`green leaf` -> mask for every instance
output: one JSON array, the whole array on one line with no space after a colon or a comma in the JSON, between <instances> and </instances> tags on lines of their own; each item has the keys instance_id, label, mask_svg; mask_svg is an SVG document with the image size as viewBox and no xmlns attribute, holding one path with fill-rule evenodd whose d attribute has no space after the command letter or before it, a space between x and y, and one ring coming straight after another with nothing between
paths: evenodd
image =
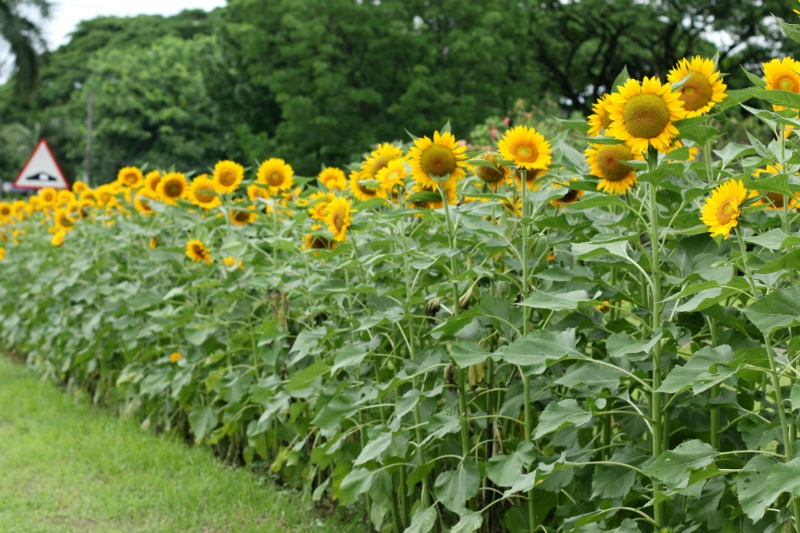
<instances>
[{"instance_id":1,"label":"green leaf","mask_svg":"<svg viewBox=\"0 0 800 533\"><path fill-rule=\"evenodd\" d=\"M435 507L429 507L427 508L418 508L415 512L410 524L404 531L404 533L429 533L434 526L438 515L437 511Z\"/></svg>"},{"instance_id":2,"label":"green leaf","mask_svg":"<svg viewBox=\"0 0 800 533\"><path fill-rule=\"evenodd\" d=\"M546 330L538 330L518 339L510 345L502 347L493 354L511 364L535 367L534 372L539 373L543 372L547 366L548 362L557 360L567 355L583 357L576 349L575 329L569 329L562 332L554 332Z\"/></svg>"},{"instance_id":3,"label":"green leaf","mask_svg":"<svg viewBox=\"0 0 800 533\"><path fill-rule=\"evenodd\" d=\"M295 391L304 389L310 386L316 379L329 372L331 368L322 361L318 361L318 362L293 375L289 381L284 387L286 390Z\"/></svg>"},{"instance_id":4,"label":"green leaf","mask_svg":"<svg viewBox=\"0 0 800 533\"><path fill-rule=\"evenodd\" d=\"M381 455L390 445L392 441L392 432L382 432L379 436L369 441L363 448L358 457L353 464L354 466L358 466L367 462L378 459Z\"/></svg>"},{"instance_id":5,"label":"green leaf","mask_svg":"<svg viewBox=\"0 0 800 533\"><path fill-rule=\"evenodd\" d=\"M764 335L768 335L777 329L796 326L800 325L800 286L797 286L774 292L755 302L743 310L745 315Z\"/></svg>"},{"instance_id":6,"label":"green leaf","mask_svg":"<svg viewBox=\"0 0 800 533\"><path fill-rule=\"evenodd\" d=\"M202 441L205 436L213 429L217 426L218 419L214 408L210 406L204 407L200 405L194 405L189 414L189 424L191 429L195 436L196 441Z\"/></svg>"},{"instance_id":7,"label":"green leaf","mask_svg":"<svg viewBox=\"0 0 800 533\"><path fill-rule=\"evenodd\" d=\"M775 193L787 196L793 196L793 192L789 189L788 176L784 174L773 175L765 178L754 179L748 174L742 174L733 179L740 179L747 189L754 190L760 193Z\"/></svg>"},{"instance_id":8,"label":"green leaf","mask_svg":"<svg viewBox=\"0 0 800 533\"><path fill-rule=\"evenodd\" d=\"M590 499L601 498L624 498L632 488L635 481L637 472L633 469L618 465L610 464L598 464L595 468L592 483L593 494ZM644 454L633 445L630 444L621 449L617 449L608 461L633 466L638 466L645 462L649 457Z\"/></svg>"},{"instance_id":9,"label":"green leaf","mask_svg":"<svg viewBox=\"0 0 800 533\"><path fill-rule=\"evenodd\" d=\"M684 366L673 368L658 390L658 392L674 393L692 387L694 394L699 394L735 374L738 368L729 368L723 365L735 359L732 349L727 344L715 347L706 346L694 353L691 358Z\"/></svg>"},{"instance_id":10,"label":"green leaf","mask_svg":"<svg viewBox=\"0 0 800 533\"><path fill-rule=\"evenodd\" d=\"M475 496L478 492L480 483L480 473L477 465L473 459L466 459L457 470L445 471L439 474L435 481L434 492L436 496L445 507L454 512L460 513L466 510L464 502Z\"/></svg>"},{"instance_id":11,"label":"green leaf","mask_svg":"<svg viewBox=\"0 0 800 533\"><path fill-rule=\"evenodd\" d=\"M789 91L760 88L755 89L751 89L751 94L757 98L764 100L771 104L785 107L796 110L800 109L800 95Z\"/></svg>"},{"instance_id":12,"label":"green leaf","mask_svg":"<svg viewBox=\"0 0 800 533\"><path fill-rule=\"evenodd\" d=\"M532 455L533 447L530 442L521 442L518 446L516 452L510 455L500 454L492 457L486 465L486 473L490 480L500 487L511 487L522 473L522 467L530 462Z\"/></svg>"},{"instance_id":13,"label":"green leaf","mask_svg":"<svg viewBox=\"0 0 800 533\"><path fill-rule=\"evenodd\" d=\"M356 468L349 473L342 481L338 490L338 499L341 505L349 505L353 503L357 500L357 496L371 489L373 478L373 473L364 468Z\"/></svg>"},{"instance_id":14,"label":"green leaf","mask_svg":"<svg viewBox=\"0 0 800 533\"><path fill-rule=\"evenodd\" d=\"M336 353L334 364L331 370L331 375L335 374L337 370L344 368L352 368L360 365L369 352L363 348L359 346L351 344L347 344L338 350Z\"/></svg>"},{"instance_id":15,"label":"green leaf","mask_svg":"<svg viewBox=\"0 0 800 533\"><path fill-rule=\"evenodd\" d=\"M714 153L719 156L722 161L723 168L727 167L733 160L749 155L755 155L755 149L748 145L739 144L734 142L728 144L721 150L714 150Z\"/></svg>"},{"instance_id":16,"label":"green leaf","mask_svg":"<svg viewBox=\"0 0 800 533\"><path fill-rule=\"evenodd\" d=\"M629 210L630 206L620 199L619 197L611 195L598 195L569 205L570 210L580 210L600 207L617 206Z\"/></svg>"},{"instance_id":17,"label":"green leaf","mask_svg":"<svg viewBox=\"0 0 800 533\"><path fill-rule=\"evenodd\" d=\"M782 270L796 270L800 265L800 248L791 251L781 256L777 259L770 261L766 263L756 271L759 274L767 274L781 271Z\"/></svg>"},{"instance_id":18,"label":"green leaf","mask_svg":"<svg viewBox=\"0 0 800 533\"><path fill-rule=\"evenodd\" d=\"M585 363L581 363L571 366L565 374L554 382L557 384L572 388L578 385L582 385L586 387L590 393L598 394L605 388L615 395L619 388L621 378L625 376L624 372L608 366L589 362Z\"/></svg>"},{"instance_id":19,"label":"green leaf","mask_svg":"<svg viewBox=\"0 0 800 533\"><path fill-rule=\"evenodd\" d=\"M459 522L449 531L452 533L466 533L471 532L480 528L483 522L483 518L482 513L478 512L466 511L461 516Z\"/></svg>"},{"instance_id":20,"label":"green leaf","mask_svg":"<svg viewBox=\"0 0 800 533\"><path fill-rule=\"evenodd\" d=\"M481 363L491 355L475 342L467 341L460 341L452 345L451 352L453 359L460 368L464 368Z\"/></svg>"},{"instance_id":21,"label":"green leaf","mask_svg":"<svg viewBox=\"0 0 800 533\"><path fill-rule=\"evenodd\" d=\"M699 469L711 464L716 451L709 445L697 439L693 439L683 443L674 449L661 454L657 459L644 469L645 474L656 478L670 485L677 485L688 471Z\"/></svg>"},{"instance_id":22,"label":"green leaf","mask_svg":"<svg viewBox=\"0 0 800 533\"><path fill-rule=\"evenodd\" d=\"M576 425L580 426L590 421L593 415L590 412L580 407L577 401L573 399L568 399L557 403L552 401L540 415L540 419L533 438L537 439L547 434L572 425Z\"/></svg>"},{"instance_id":23,"label":"green leaf","mask_svg":"<svg viewBox=\"0 0 800 533\"><path fill-rule=\"evenodd\" d=\"M606 342L606 348L610 357L619 358L629 354L649 354L652 349L661 339L663 334L659 328L653 338L645 342L641 342L635 341L629 334L613 334L609 336Z\"/></svg>"},{"instance_id":24,"label":"green leaf","mask_svg":"<svg viewBox=\"0 0 800 533\"><path fill-rule=\"evenodd\" d=\"M358 411L358 406L356 403L357 398L355 392L344 391L332 399L325 407L323 407L312 421L313 424L325 431L332 432L338 427L341 416L349 417Z\"/></svg>"},{"instance_id":25,"label":"green leaf","mask_svg":"<svg viewBox=\"0 0 800 533\"><path fill-rule=\"evenodd\" d=\"M713 127L707 126L698 125L686 128L679 131L679 137L683 139L688 139L702 147L706 142L719 136L720 134L719 130Z\"/></svg>"},{"instance_id":26,"label":"green leaf","mask_svg":"<svg viewBox=\"0 0 800 533\"><path fill-rule=\"evenodd\" d=\"M792 388L790 393L791 405L792 411L800 409L800 384L795 383Z\"/></svg>"},{"instance_id":27,"label":"green leaf","mask_svg":"<svg viewBox=\"0 0 800 533\"><path fill-rule=\"evenodd\" d=\"M618 76L617 76L612 84L611 88L611 92L618 92L618 87L623 86L627 81L630 77L627 70L627 66L624 66L622 70Z\"/></svg>"},{"instance_id":28,"label":"green leaf","mask_svg":"<svg viewBox=\"0 0 800 533\"><path fill-rule=\"evenodd\" d=\"M572 244L572 250L577 259L584 260L597 256L610 255L627 258L627 240L607 243L576 243Z\"/></svg>"},{"instance_id":29,"label":"green leaf","mask_svg":"<svg viewBox=\"0 0 800 533\"><path fill-rule=\"evenodd\" d=\"M781 28L785 35L796 42L800 43L800 26L796 25L788 24L782 21L778 18L773 16L773 18Z\"/></svg>"},{"instance_id":30,"label":"green leaf","mask_svg":"<svg viewBox=\"0 0 800 533\"><path fill-rule=\"evenodd\" d=\"M745 242L755 244L771 250L775 250L780 249L784 241L788 236L781 228L776 228L760 235L745 237Z\"/></svg>"},{"instance_id":31,"label":"green leaf","mask_svg":"<svg viewBox=\"0 0 800 533\"><path fill-rule=\"evenodd\" d=\"M766 82L761 78L751 73L746 69L742 65L742 69L746 75L750 80L757 88L764 89L766 86ZM754 89L750 88L751 93Z\"/></svg>"},{"instance_id":32,"label":"green leaf","mask_svg":"<svg viewBox=\"0 0 800 533\"><path fill-rule=\"evenodd\" d=\"M554 294L541 291L536 291L529 298L517 305L559 311L567 309L576 309L581 306L592 302L594 300L583 290Z\"/></svg>"},{"instance_id":33,"label":"green leaf","mask_svg":"<svg viewBox=\"0 0 800 533\"><path fill-rule=\"evenodd\" d=\"M727 92L727 96L722 103L716 105L715 108L721 111L737 106L753 97L750 87L746 89L738 90L731 90Z\"/></svg>"}]
</instances>

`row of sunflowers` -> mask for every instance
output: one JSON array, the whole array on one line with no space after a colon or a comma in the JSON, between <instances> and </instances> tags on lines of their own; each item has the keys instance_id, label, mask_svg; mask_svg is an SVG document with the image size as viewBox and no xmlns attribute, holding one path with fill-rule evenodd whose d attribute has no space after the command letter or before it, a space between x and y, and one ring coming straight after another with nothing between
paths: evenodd
<instances>
[{"instance_id":1,"label":"row of sunflowers","mask_svg":"<svg viewBox=\"0 0 800 533\"><path fill-rule=\"evenodd\" d=\"M623 72L586 121L563 120L565 131L547 140L532 127L508 126L491 151L473 151L445 126L431 136L380 145L348 169L325 167L316 177L300 177L282 159L268 159L253 168L221 160L207 175L123 167L115 182L94 188L77 181L71 191L44 190L26 200L1 203L0 343L76 394L118 409L149 427L209 445L226 461L278 476L320 505L361 511L365 530L419 533L438 531L623 533L756 532L800 531L798 405L800 398L800 306L797 197L800 192L794 128L800 126L800 64L789 57L766 62L750 88L728 91L714 57L681 59L666 79L635 80ZM769 139L750 137L750 144L725 143L715 124L740 110L754 114L774 135ZM576 141L588 143L584 154L572 147Z\"/></svg>"}]
</instances>

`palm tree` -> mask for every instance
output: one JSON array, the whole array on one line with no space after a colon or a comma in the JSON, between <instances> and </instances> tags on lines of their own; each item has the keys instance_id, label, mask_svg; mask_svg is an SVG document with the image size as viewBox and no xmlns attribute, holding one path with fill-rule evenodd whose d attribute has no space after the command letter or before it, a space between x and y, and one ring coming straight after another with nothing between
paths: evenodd
<instances>
[{"instance_id":1,"label":"palm tree","mask_svg":"<svg viewBox=\"0 0 800 533\"><path fill-rule=\"evenodd\" d=\"M39 52L46 50L46 44L38 25L22 12L22 8L28 8L39 14L43 18L48 18L50 14L51 3L46 0L0 0L0 39L7 41L14 60L18 94L25 95L30 94L37 82L39 73Z\"/></svg>"}]
</instances>

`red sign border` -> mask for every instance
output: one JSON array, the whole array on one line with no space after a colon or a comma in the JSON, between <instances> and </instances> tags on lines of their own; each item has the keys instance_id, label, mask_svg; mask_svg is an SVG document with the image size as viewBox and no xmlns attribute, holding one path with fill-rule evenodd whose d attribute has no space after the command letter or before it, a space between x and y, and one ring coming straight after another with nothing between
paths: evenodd
<instances>
[{"instance_id":1,"label":"red sign border","mask_svg":"<svg viewBox=\"0 0 800 533\"><path fill-rule=\"evenodd\" d=\"M29 190L40 190L44 188L24 186L18 186L17 183L22 177L23 172L30 162L34 155L42 144L44 145L60 173L62 178L67 185L66 190L71 190L71 185L60 166L46 140L43 137L39 142L34 150L31 154L15 180L14 179L13 186L15 188Z\"/></svg>"}]
</instances>

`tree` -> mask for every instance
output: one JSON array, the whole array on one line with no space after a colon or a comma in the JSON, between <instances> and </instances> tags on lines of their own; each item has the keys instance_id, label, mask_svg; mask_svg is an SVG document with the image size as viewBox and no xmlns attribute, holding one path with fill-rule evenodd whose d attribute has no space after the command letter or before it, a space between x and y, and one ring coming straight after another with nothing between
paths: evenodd
<instances>
[{"instance_id":1,"label":"tree","mask_svg":"<svg viewBox=\"0 0 800 533\"><path fill-rule=\"evenodd\" d=\"M46 44L42 36L40 28L28 17L22 13L22 8L34 9L43 18L48 18L50 14L50 3L46 0L0 0L0 37L9 44L11 53L14 58L16 88L19 95L28 95L34 89L39 76L39 54L46 49Z\"/></svg>"}]
</instances>

